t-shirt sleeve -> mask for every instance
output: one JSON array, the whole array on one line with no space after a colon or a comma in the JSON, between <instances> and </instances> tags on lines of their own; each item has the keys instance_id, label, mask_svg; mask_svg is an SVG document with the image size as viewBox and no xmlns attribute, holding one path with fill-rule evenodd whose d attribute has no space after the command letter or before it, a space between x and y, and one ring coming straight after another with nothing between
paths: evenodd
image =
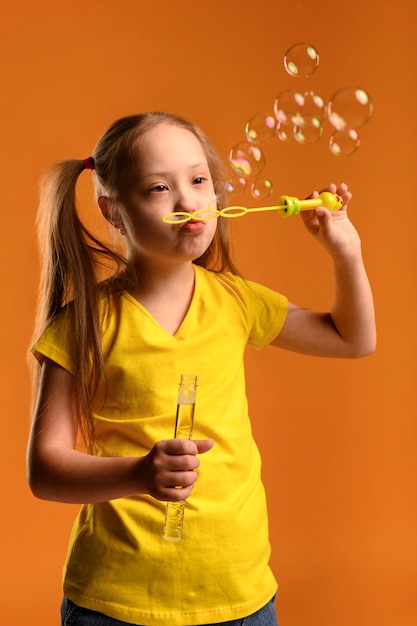
<instances>
[{"instance_id":1,"label":"t-shirt sleeve","mask_svg":"<svg viewBox=\"0 0 417 626\"><path fill-rule=\"evenodd\" d=\"M237 277L235 277L242 298L245 304L248 320L248 344L258 349L261 349L269 344L277 337L283 326L285 321L288 309L288 301L286 297L280 293L257 283Z\"/></svg>"},{"instance_id":2,"label":"t-shirt sleeve","mask_svg":"<svg viewBox=\"0 0 417 626\"><path fill-rule=\"evenodd\" d=\"M62 313L52 325L48 327L36 342L32 348L32 352L39 362L42 362L45 357L53 361L74 375L74 370L71 359L69 345L70 340L69 338L70 322L68 316Z\"/></svg>"}]
</instances>

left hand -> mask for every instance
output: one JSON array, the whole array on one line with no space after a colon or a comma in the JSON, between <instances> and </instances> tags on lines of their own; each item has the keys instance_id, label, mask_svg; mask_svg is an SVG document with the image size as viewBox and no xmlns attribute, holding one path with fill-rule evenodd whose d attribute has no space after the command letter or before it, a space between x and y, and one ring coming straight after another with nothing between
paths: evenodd
<instances>
[{"instance_id":1,"label":"left hand","mask_svg":"<svg viewBox=\"0 0 417 626\"><path fill-rule=\"evenodd\" d=\"M340 195L343 200L343 206L339 209L331 212L323 207L319 207L314 210L301 212L301 217L307 229L323 246L332 257L348 254L351 252L360 248L360 239L356 230L350 220L347 213L347 206L351 199L352 195L346 184L342 183L338 186L332 182L327 188L323 189L319 192L315 191L308 198L317 198L320 192L327 191Z\"/></svg>"}]
</instances>

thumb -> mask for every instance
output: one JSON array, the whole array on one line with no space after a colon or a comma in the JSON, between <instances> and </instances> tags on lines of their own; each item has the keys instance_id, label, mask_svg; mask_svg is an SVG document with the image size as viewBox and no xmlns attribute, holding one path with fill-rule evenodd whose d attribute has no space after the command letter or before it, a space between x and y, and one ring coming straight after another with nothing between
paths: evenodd
<instances>
[{"instance_id":1,"label":"thumb","mask_svg":"<svg viewBox=\"0 0 417 626\"><path fill-rule=\"evenodd\" d=\"M214 444L214 440L212 439L208 439L204 440L193 440L193 441L196 445L198 450L198 454L204 453L208 451L212 448Z\"/></svg>"},{"instance_id":2,"label":"thumb","mask_svg":"<svg viewBox=\"0 0 417 626\"><path fill-rule=\"evenodd\" d=\"M331 213L329 210L322 206L318 207L317 207L315 211L316 215L320 222L324 224L330 221L331 217Z\"/></svg>"}]
</instances>

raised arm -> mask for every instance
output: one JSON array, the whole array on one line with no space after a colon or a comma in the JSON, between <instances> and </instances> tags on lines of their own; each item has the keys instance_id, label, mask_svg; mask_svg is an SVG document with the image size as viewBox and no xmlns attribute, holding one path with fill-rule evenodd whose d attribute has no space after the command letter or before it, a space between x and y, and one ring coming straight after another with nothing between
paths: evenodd
<instances>
[{"instance_id":1,"label":"raised arm","mask_svg":"<svg viewBox=\"0 0 417 626\"><path fill-rule=\"evenodd\" d=\"M335 289L333 306L329 312L315 312L290 304L286 321L281 332L272 344L285 349L315 356L350 358L362 357L374 351L376 343L376 334L374 308L372 294L363 261L359 235L349 219L346 208L352 196L345 184L338 186L332 184L325 190L340 194L345 202L340 210L331 212L321 207L313 211L303 212L301 216L307 229L321 244L330 256L333 266ZM315 192L311 197L315 197L319 194Z\"/></svg>"},{"instance_id":2,"label":"raised arm","mask_svg":"<svg viewBox=\"0 0 417 626\"><path fill-rule=\"evenodd\" d=\"M77 425L74 398L75 389L72 374L46 358L42 366L41 382L29 442L27 463L29 484L34 495L43 499L71 503L94 503L140 493L148 494L160 500L175 501L187 499L197 478L196 470L200 463L196 455L210 449L214 443L210 440L194 441L175 439L158 442L147 456L139 457L96 457L76 449Z\"/></svg>"}]
</instances>

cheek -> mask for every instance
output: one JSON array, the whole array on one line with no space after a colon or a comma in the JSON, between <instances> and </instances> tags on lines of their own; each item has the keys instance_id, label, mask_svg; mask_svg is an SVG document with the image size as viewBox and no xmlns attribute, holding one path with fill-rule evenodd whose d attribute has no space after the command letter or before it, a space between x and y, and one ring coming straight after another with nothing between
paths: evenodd
<instances>
[{"instance_id":1,"label":"cheek","mask_svg":"<svg viewBox=\"0 0 417 626\"><path fill-rule=\"evenodd\" d=\"M160 236L160 230L149 220L137 216L131 220L128 228L129 240L134 244L144 245L147 243L157 241Z\"/></svg>"},{"instance_id":2,"label":"cheek","mask_svg":"<svg viewBox=\"0 0 417 626\"><path fill-rule=\"evenodd\" d=\"M212 241L216 234L218 226L218 221L217 219L215 220L211 220L207 223L208 225L207 232L209 239L210 237L210 242Z\"/></svg>"},{"instance_id":3,"label":"cheek","mask_svg":"<svg viewBox=\"0 0 417 626\"><path fill-rule=\"evenodd\" d=\"M140 234L142 232L146 232L148 233L154 231L159 228L159 226L164 224L161 217L158 217L154 212L138 211L130 215L131 222L133 230Z\"/></svg>"}]
</instances>

